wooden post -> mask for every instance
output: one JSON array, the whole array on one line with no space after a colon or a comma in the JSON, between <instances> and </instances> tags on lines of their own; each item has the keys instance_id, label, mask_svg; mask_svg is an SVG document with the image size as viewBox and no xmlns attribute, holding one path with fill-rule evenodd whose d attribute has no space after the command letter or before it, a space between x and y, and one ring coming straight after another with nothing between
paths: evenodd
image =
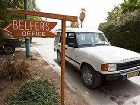
<instances>
[{"instance_id":1,"label":"wooden post","mask_svg":"<svg viewBox=\"0 0 140 105\"><path fill-rule=\"evenodd\" d=\"M65 85L64 87L65 83L65 42L66 38L65 40L66 28L66 20L63 19L61 25L62 25L61 28L61 105L64 105L64 89Z\"/></svg>"}]
</instances>

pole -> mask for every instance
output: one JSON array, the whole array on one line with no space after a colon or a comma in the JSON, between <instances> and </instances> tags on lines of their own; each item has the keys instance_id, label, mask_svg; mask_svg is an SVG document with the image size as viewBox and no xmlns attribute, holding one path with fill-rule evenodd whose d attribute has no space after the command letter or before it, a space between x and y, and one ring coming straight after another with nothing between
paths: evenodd
<instances>
[{"instance_id":1,"label":"pole","mask_svg":"<svg viewBox=\"0 0 140 105\"><path fill-rule=\"evenodd\" d=\"M29 58L30 56L30 39L29 38L25 38L25 42L26 52L26 58ZM24 9L27 10L28 8L28 0L24 0ZM28 19L28 17L29 16L25 15L25 19Z\"/></svg>"},{"instance_id":2,"label":"pole","mask_svg":"<svg viewBox=\"0 0 140 105\"><path fill-rule=\"evenodd\" d=\"M62 32L61 35L61 40L62 38L61 45L61 105L64 105L64 90L65 80L64 82L65 76L65 42L66 38L65 40L66 26L66 20L62 20L62 21L61 25L62 23L61 29L62 27L61 32Z\"/></svg>"}]
</instances>

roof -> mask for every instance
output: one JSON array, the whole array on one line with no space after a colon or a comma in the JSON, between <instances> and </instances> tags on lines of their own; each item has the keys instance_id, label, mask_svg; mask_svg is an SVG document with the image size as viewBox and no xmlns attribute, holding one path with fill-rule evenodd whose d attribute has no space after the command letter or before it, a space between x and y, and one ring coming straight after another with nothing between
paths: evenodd
<instances>
[{"instance_id":1,"label":"roof","mask_svg":"<svg viewBox=\"0 0 140 105\"><path fill-rule=\"evenodd\" d=\"M81 28L66 28L66 32L93 32L104 33L98 30L91 29ZM61 29L57 29L59 30L56 30L56 32L61 32Z\"/></svg>"}]
</instances>

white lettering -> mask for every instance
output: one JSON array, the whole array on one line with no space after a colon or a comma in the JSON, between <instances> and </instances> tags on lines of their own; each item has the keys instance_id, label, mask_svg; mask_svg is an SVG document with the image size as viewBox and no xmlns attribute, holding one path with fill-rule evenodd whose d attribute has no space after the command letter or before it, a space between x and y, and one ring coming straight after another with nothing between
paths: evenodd
<instances>
[{"instance_id":1,"label":"white lettering","mask_svg":"<svg viewBox=\"0 0 140 105\"><path fill-rule=\"evenodd\" d=\"M35 36L36 34L36 32L34 30L32 33L32 36Z\"/></svg>"},{"instance_id":2,"label":"white lettering","mask_svg":"<svg viewBox=\"0 0 140 105\"><path fill-rule=\"evenodd\" d=\"M23 31L22 34L23 37L46 37L46 32L42 32L30 31Z\"/></svg>"},{"instance_id":3,"label":"white lettering","mask_svg":"<svg viewBox=\"0 0 140 105\"><path fill-rule=\"evenodd\" d=\"M29 36L29 38L32 34L32 32L31 31L27 31L27 36Z\"/></svg>"},{"instance_id":4,"label":"white lettering","mask_svg":"<svg viewBox=\"0 0 140 105\"><path fill-rule=\"evenodd\" d=\"M44 31L43 33L42 31L42 36L45 37L46 36Z\"/></svg>"},{"instance_id":5,"label":"white lettering","mask_svg":"<svg viewBox=\"0 0 140 105\"><path fill-rule=\"evenodd\" d=\"M41 32L36 33L39 34L36 36L42 36Z\"/></svg>"},{"instance_id":6,"label":"white lettering","mask_svg":"<svg viewBox=\"0 0 140 105\"><path fill-rule=\"evenodd\" d=\"M29 30L29 26L27 26L27 22L25 20L25 30Z\"/></svg>"},{"instance_id":7,"label":"white lettering","mask_svg":"<svg viewBox=\"0 0 140 105\"><path fill-rule=\"evenodd\" d=\"M13 25L13 29L16 30L18 29L18 22L15 20L13 20L13 24L11 25Z\"/></svg>"},{"instance_id":8,"label":"white lettering","mask_svg":"<svg viewBox=\"0 0 140 105\"><path fill-rule=\"evenodd\" d=\"M35 22L35 30L38 31L39 31L39 22Z\"/></svg>"},{"instance_id":9,"label":"white lettering","mask_svg":"<svg viewBox=\"0 0 140 105\"><path fill-rule=\"evenodd\" d=\"M40 30L44 31L44 22L40 22Z\"/></svg>"},{"instance_id":10,"label":"white lettering","mask_svg":"<svg viewBox=\"0 0 140 105\"><path fill-rule=\"evenodd\" d=\"M22 37L23 35L25 38L26 34L26 31L23 31L22 33Z\"/></svg>"},{"instance_id":11,"label":"white lettering","mask_svg":"<svg viewBox=\"0 0 140 105\"><path fill-rule=\"evenodd\" d=\"M19 22L19 30L24 30L24 23L21 19Z\"/></svg>"},{"instance_id":12,"label":"white lettering","mask_svg":"<svg viewBox=\"0 0 140 105\"><path fill-rule=\"evenodd\" d=\"M47 23L45 24L46 28L46 31L49 31L49 23Z\"/></svg>"},{"instance_id":13,"label":"white lettering","mask_svg":"<svg viewBox=\"0 0 140 105\"><path fill-rule=\"evenodd\" d=\"M34 24L31 20L30 25L30 30L33 30L34 26Z\"/></svg>"}]
</instances>

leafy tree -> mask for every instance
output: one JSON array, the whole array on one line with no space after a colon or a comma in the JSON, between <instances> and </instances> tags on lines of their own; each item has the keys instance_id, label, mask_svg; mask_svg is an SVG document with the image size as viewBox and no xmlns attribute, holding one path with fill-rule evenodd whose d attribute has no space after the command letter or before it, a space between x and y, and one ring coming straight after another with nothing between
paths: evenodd
<instances>
[{"instance_id":1,"label":"leafy tree","mask_svg":"<svg viewBox=\"0 0 140 105\"><path fill-rule=\"evenodd\" d=\"M123 16L121 15L123 15L130 12L134 12L136 10L140 10L140 0L124 0L124 2L117 6L115 6L115 8L110 12L108 12L108 16L106 20L109 21L116 21L120 18Z\"/></svg>"},{"instance_id":2,"label":"leafy tree","mask_svg":"<svg viewBox=\"0 0 140 105\"><path fill-rule=\"evenodd\" d=\"M116 21L120 16L122 12L122 10L120 6L115 6L115 8L110 12L108 12L108 16L106 20L108 21L112 20L110 21Z\"/></svg>"},{"instance_id":3,"label":"leafy tree","mask_svg":"<svg viewBox=\"0 0 140 105\"><path fill-rule=\"evenodd\" d=\"M0 14L0 28L4 28L9 22L10 24L10 22L13 18L17 18L20 19L24 18L24 15L19 14L15 14L14 12L14 14L9 12L7 9L8 8L23 9L24 9L24 0L0 0L0 11L1 9ZM39 10L36 5L35 0L28 0L28 9L31 10L35 10L39 11ZM31 16L29 16L29 19L37 20L35 19L39 20L42 18Z\"/></svg>"},{"instance_id":4,"label":"leafy tree","mask_svg":"<svg viewBox=\"0 0 140 105\"><path fill-rule=\"evenodd\" d=\"M135 51L140 52L139 45L140 47L140 20L139 22L140 18L140 0L124 0L124 2L116 7L110 12L108 13L107 22L103 23L100 23L99 28L99 30L103 31L104 33L112 44L116 46L122 47L128 49Z\"/></svg>"},{"instance_id":5,"label":"leafy tree","mask_svg":"<svg viewBox=\"0 0 140 105\"><path fill-rule=\"evenodd\" d=\"M124 3L121 4L122 12L123 13L136 11L134 10L140 10L140 0L125 0Z\"/></svg>"}]
</instances>

